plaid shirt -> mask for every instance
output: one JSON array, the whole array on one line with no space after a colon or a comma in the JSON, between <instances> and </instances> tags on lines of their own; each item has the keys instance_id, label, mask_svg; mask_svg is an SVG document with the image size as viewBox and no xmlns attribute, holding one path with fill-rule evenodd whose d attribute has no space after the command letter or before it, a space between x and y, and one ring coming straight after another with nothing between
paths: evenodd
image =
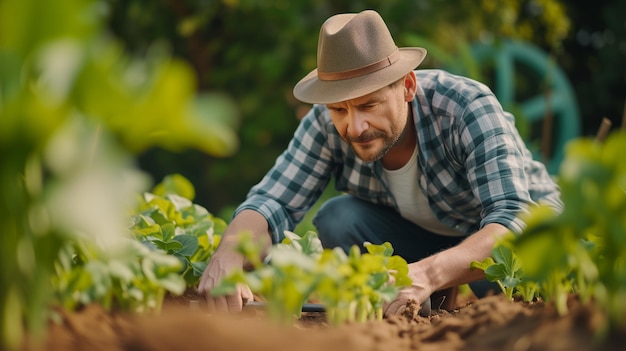
<instances>
[{"instance_id":1,"label":"plaid shirt","mask_svg":"<svg viewBox=\"0 0 626 351\"><path fill-rule=\"evenodd\" d=\"M429 200L432 211L441 222L469 235L489 223L499 223L516 232L523 230L523 224L518 215L536 202L544 202L562 210L559 190L542 163L535 161L514 126L514 117L503 110L493 93L484 84L439 70L416 70L418 89L411 104L418 144L419 184ZM274 243L282 239L284 230L292 230L319 197L333 176L337 190L374 203L397 208L395 200L382 179L382 162L363 162L342 139L333 124L325 105L314 105L308 114L303 118L287 148L262 180L251 189L246 200L236 209L235 214L244 209L252 209L262 214L268 221L273 233Z\"/></svg>"}]
</instances>

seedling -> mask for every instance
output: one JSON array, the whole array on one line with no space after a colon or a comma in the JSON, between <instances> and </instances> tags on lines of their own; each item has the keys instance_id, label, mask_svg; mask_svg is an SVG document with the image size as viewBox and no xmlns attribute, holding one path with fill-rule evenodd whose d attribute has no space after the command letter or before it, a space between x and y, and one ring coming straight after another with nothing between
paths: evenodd
<instances>
[{"instance_id":1,"label":"seedling","mask_svg":"<svg viewBox=\"0 0 626 351\"><path fill-rule=\"evenodd\" d=\"M132 224L131 228L136 238L150 248L178 258L182 263L181 273L188 287L196 286L210 258L219 244L222 233L226 225L224 221L211 215L205 208L192 202L194 195L194 188L188 180L180 175L170 175L154 188L153 193L145 193L131 218Z\"/></svg>"},{"instance_id":2,"label":"seedling","mask_svg":"<svg viewBox=\"0 0 626 351\"><path fill-rule=\"evenodd\" d=\"M263 263L260 257L260 247L252 243L249 235L242 234L238 250L249 261L253 263L254 270L250 272L235 271L212 290L212 295L223 295L233 293L238 284L247 284L253 292L267 299L266 305L271 318L288 324L300 317L304 303L310 298L321 301L330 323L339 324L348 321L362 322L372 319L383 319L382 307L384 302L393 300L400 288L411 284L408 274L408 265L404 259L392 255L393 250L390 244L374 245L366 243L367 253L362 254L357 246L352 247L348 255L339 248L333 250L327 249L323 250L316 233L309 231L301 237L291 232L286 232L283 242L270 248L268 263Z\"/></svg>"},{"instance_id":3,"label":"seedling","mask_svg":"<svg viewBox=\"0 0 626 351\"><path fill-rule=\"evenodd\" d=\"M318 283L319 278L316 274L316 260L322 250L321 243L314 232L307 232L302 238L291 232L286 232L286 237L283 242L270 248L266 264L261 258L261 246L254 243L249 233L244 232L240 236L237 251L243 255L253 266L253 270L249 272L238 270L222 281L219 286L211 290L214 296L224 295L233 293L238 284L247 284L254 293L263 297L268 301L266 305L269 317L281 323L288 324L292 322L294 318L300 318L303 305Z\"/></svg>"}]
</instances>

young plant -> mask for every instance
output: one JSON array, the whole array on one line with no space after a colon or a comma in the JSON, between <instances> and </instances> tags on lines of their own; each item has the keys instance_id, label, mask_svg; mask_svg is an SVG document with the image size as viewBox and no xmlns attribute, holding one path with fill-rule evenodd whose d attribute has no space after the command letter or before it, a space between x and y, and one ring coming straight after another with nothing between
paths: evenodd
<instances>
[{"instance_id":1,"label":"young plant","mask_svg":"<svg viewBox=\"0 0 626 351\"><path fill-rule=\"evenodd\" d=\"M485 258L482 262L475 261L469 266L473 269L482 269L485 273L485 278L492 282L496 282L502 291L508 299L512 300L514 296L520 296L525 302L530 302L537 296L538 290L537 284L524 278L522 271L522 265L517 256L510 247L511 237L507 237L495 245L492 251L492 256Z\"/></svg>"},{"instance_id":2,"label":"young plant","mask_svg":"<svg viewBox=\"0 0 626 351\"><path fill-rule=\"evenodd\" d=\"M319 284L313 295L322 301L327 311L327 318L330 323L335 325L353 321L362 322L373 319L381 320L383 316L383 303L394 300L400 288L411 285L411 281L408 276L408 263L399 256L393 256L393 248L389 242L379 245L364 243L368 253L362 254L357 246L353 246L347 256L341 249L325 250L320 258L318 272L320 279Z\"/></svg>"},{"instance_id":3,"label":"young plant","mask_svg":"<svg viewBox=\"0 0 626 351\"><path fill-rule=\"evenodd\" d=\"M131 228L136 237L148 247L178 258L182 262L181 274L185 280L188 287L196 286L210 258L219 244L222 233L226 226L224 221L211 215L205 208L192 202L195 195L195 191L191 183L181 175L176 174L165 177L162 182L155 187L152 193L145 193L131 218L132 224Z\"/></svg>"},{"instance_id":4,"label":"young plant","mask_svg":"<svg viewBox=\"0 0 626 351\"><path fill-rule=\"evenodd\" d=\"M324 304L329 322L336 325L349 321L362 322L373 319L383 319L383 304L394 299L399 289L411 284L408 274L408 263L400 257L392 255L393 250L390 244L374 245L366 243L367 253L362 254L357 246L352 247L348 255L339 248L324 250L315 232L309 231L301 237L291 232L286 232L283 242L272 247L265 263L260 259L261 248L250 241L249 235L242 235L237 250L255 267L251 272L235 271L211 292L215 295L223 295L232 293L238 284L247 284L253 292L267 299L269 317L284 323L291 323L294 318L299 318L303 304L310 298L318 299Z\"/></svg>"},{"instance_id":5,"label":"young plant","mask_svg":"<svg viewBox=\"0 0 626 351\"><path fill-rule=\"evenodd\" d=\"M214 296L225 295L232 293L238 284L245 284L249 286L252 292L267 299L267 308L269 317L281 323L286 324L292 323L294 318L300 318L303 305L316 286L319 278L316 274L316 259L322 251L322 246L315 232L308 232L301 237L291 232L285 232L286 236L282 243L272 246L265 262L261 259L261 246L254 244L251 239L249 233L242 233L236 250L243 255L253 266L253 270L249 272L238 270L222 281L219 286L212 290Z\"/></svg>"},{"instance_id":6,"label":"young plant","mask_svg":"<svg viewBox=\"0 0 626 351\"><path fill-rule=\"evenodd\" d=\"M182 265L178 259L159 252L150 250L132 238L128 238L122 249L111 252L104 250L95 243L79 242L66 246L61 252L59 259L55 265L56 273L53 279L54 292L58 303L65 309L70 311L94 303L101 304L105 309L139 313L160 311L166 291L179 295L185 290L185 282L178 273Z\"/></svg>"}]
</instances>

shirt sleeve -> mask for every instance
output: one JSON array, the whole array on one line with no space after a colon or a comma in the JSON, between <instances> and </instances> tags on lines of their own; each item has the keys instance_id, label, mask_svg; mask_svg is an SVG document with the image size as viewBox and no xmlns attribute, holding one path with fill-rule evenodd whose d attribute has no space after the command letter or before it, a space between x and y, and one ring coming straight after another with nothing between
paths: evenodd
<instances>
[{"instance_id":1,"label":"shirt sleeve","mask_svg":"<svg viewBox=\"0 0 626 351\"><path fill-rule=\"evenodd\" d=\"M503 111L501 105L492 94L483 94L470 101L463 113L463 122L465 126L461 130L461 139L463 146L467 176L474 194L479 200L482 205L480 228L489 223L499 223L515 232L520 232L524 225L519 216L522 212L526 212L529 206L534 203L529 193L529 178L525 170L525 161L533 160L514 124L513 116Z\"/></svg>"},{"instance_id":2,"label":"shirt sleeve","mask_svg":"<svg viewBox=\"0 0 626 351\"><path fill-rule=\"evenodd\" d=\"M329 182L333 165L332 153L328 146L328 128L333 128L323 106L315 105L301 121L292 138L287 148L277 159L275 163L260 182L250 190L245 201L236 209L235 216L244 209L250 209L258 212L266 218L272 232L272 239L274 243L280 242L284 236L284 230L292 230L302 219L307 210L315 203Z\"/></svg>"}]
</instances>

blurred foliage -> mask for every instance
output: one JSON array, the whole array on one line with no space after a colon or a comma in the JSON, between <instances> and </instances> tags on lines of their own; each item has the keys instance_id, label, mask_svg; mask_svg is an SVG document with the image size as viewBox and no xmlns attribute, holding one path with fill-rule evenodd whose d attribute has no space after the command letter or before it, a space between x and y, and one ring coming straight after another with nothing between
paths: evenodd
<instances>
[{"instance_id":1,"label":"blurred foliage","mask_svg":"<svg viewBox=\"0 0 626 351\"><path fill-rule=\"evenodd\" d=\"M524 232L513 241L514 248L520 259L524 278L541 285L540 295L547 301L554 300L560 313L567 310L567 294L574 289L583 303L593 302L600 313L596 331L600 337L606 337L613 333L621 333L626 322L626 215L626 164L623 157L623 151L626 147L626 132L614 131L602 143L594 138L581 138L569 144L558 178L558 183L562 191L564 210L557 214L545 207L534 208L526 218L528 225Z\"/></svg>"},{"instance_id":2,"label":"blurred foliage","mask_svg":"<svg viewBox=\"0 0 626 351\"><path fill-rule=\"evenodd\" d=\"M286 146L301 116L309 107L294 100L291 91L294 84L316 66L317 37L321 23L331 15L342 12L358 12L368 8L377 10L385 19L399 46L408 46L411 38L405 34L418 34L438 46L427 49L463 57L464 48L473 42L494 42L506 38L522 39L533 43L553 55L558 63L567 54L565 45L571 34L570 10L556 0L521 0L462 2L447 0L363 0L344 2L324 0L297 1L283 0L262 1L258 0L189 0L185 1L106 0L111 31L124 42L127 50L140 55L148 53L156 43L192 64L199 79L199 89L224 92L235 99L242 116L240 132L241 146L238 153L226 159L213 159L196 152L174 154L153 148L141 156L140 165L158 179L173 172L182 173L196 185L198 201L214 213L242 201L249 188L259 180ZM443 63L433 59L439 55L429 55L422 67L441 67Z\"/></svg>"},{"instance_id":3,"label":"blurred foliage","mask_svg":"<svg viewBox=\"0 0 626 351\"><path fill-rule=\"evenodd\" d=\"M195 74L185 62L157 52L135 59L127 55L104 29L102 3L89 0L1 0L0 5L0 222L2 226L2 243L0 247L0 350L19 349L26 336L37 336L42 329L54 297L51 286L55 271L69 274L56 279L64 292L74 294L73 283L90 288L92 284L84 280L85 272L98 275L109 274L120 284L128 284L129 269L120 270L119 252L134 252L130 246L127 210L133 206L136 194L148 187L148 178L134 164L133 155L155 146L176 151L193 148L218 156L232 154L237 148L236 135L232 129L235 109L227 99L210 95L198 96ZM175 288L176 282L171 279L171 261L154 254L142 256L143 287L151 292L155 286ZM94 261L85 263L86 272L73 271L68 247L80 248L81 258ZM149 304L160 299L148 296L138 297L135 290L133 297ZM56 296L57 300L67 305L77 296ZM105 279L93 284L93 289L101 288L112 281Z\"/></svg>"},{"instance_id":4,"label":"blurred foliage","mask_svg":"<svg viewBox=\"0 0 626 351\"><path fill-rule=\"evenodd\" d=\"M626 12L626 2L622 1L592 2L583 2L567 0L568 14L575 25L563 44L563 54L559 56L559 64L564 68L575 83L575 89L581 110L584 135L589 136L594 136L600 126L603 117L609 118L615 126L622 126L626 104L626 31L626 25L623 17Z\"/></svg>"}]
</instances>

